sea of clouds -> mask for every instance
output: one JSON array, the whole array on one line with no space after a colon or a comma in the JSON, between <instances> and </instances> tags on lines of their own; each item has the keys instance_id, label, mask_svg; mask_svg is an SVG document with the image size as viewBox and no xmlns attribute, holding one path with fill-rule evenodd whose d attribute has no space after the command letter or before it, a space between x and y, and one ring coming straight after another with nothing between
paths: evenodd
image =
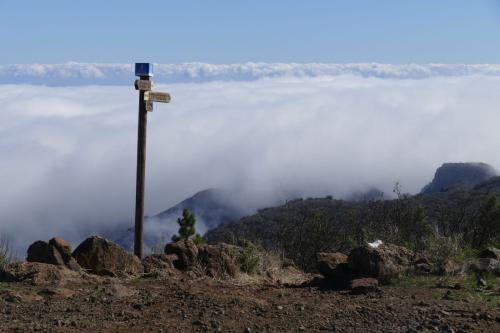
<instances>
[{"instance_id":1,"label":"sea of clouds","mask_svg":"<svg viewBox=\"0 0 500 333\"><path fill-rule=\"evenodd\" d=\"M148 115L146 214L153 215L205 188L225 188L233 192L236 200L249 211L297 196L325 196L344 197L374 186L390 194L395 181L400 181L405 192L417 193L431 179L436 168L444 162L481 161L500 167L500 130L500 65L407 65L253 64L231 65L157 65L156 90L171 92L171 104L156 104L154 112ZM0 232L10 236L16 249L22 252L31 241L60 235L76 242L91 233L98 233L115 225L131 226L134 208L137 131L137 94L133 87L132 65L110 65L66 64L62 65L20 65L0 66L0 208Z\"/></svg>"}]
</instances>

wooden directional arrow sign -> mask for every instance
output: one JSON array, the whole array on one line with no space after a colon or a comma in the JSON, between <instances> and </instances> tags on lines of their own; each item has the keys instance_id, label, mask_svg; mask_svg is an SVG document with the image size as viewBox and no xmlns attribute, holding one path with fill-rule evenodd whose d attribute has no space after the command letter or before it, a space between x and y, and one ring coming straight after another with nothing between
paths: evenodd
<instances>
[{"instance_id":1,"label":"wooden directional arrow sign","mask_svg":"<svg viewBox=\"0 0 500 333\"><path fill-rule=\"evenodd\" d=\"M145 101L156 102L169 103L171 98L170 99L170 94L161 92L145 91L144 95L144 99Z\"/></svg>"},{"instance_id":2,"label":"wooden directional arrow sign","mask_svg":"<svg viewBox=\"0 0 500 333\"><path fill-rule=\"evenodd\" d=\"M151 90L153 86L153 82L148 80L135 80L135 81L134 85L136 90L149 91Z\"/></svg>"}]
</instances>

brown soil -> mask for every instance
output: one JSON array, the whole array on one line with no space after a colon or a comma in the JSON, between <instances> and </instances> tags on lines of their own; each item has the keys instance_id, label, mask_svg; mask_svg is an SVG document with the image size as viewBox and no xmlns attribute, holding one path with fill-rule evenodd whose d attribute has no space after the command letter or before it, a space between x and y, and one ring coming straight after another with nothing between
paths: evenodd
<instances>
[{"instance_id":1,"label":"brown soil","mask_svg":"<svg viewBox=\"0 0 500 333\"><path fill-rule=\"evenodd\" d=\"M172 273L167 279L135 279L123 280L112 278L78 284L34 286L22 283L0 283L0 331L5 332L199 332L433 332L500 332L500 304L492 304L477 297L472 297L467 290L440 289L432 287L409 287L381 286L380 291L364 295L352 295L345 291L322 290L321 288L273 283L265 279L243 279L220 281L208 278L197 279L184 273Z\"/></svg>"}]
</instances>

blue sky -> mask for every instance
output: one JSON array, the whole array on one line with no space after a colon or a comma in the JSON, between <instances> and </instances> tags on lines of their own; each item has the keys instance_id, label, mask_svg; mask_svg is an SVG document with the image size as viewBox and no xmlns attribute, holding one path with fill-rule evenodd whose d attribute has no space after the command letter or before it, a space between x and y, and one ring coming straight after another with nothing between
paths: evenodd
<instances>
[{"instance_id":1,"label":"blue sky","mask_svg":"<svg viewBox=\"0 0 500 333\"><path fill-rule=\"evenodd\" d=\"M215 63L235 63L249 61L278 62L372 62L395 63L500 63L500 0L386 0L270 1L202 0L164 1L92 0L80 1L54 0L0 0L0 39L2 43L0 64L23 63L58 63L70 61L87 62L111 62L128 63L143 60L161 63L176 63L196 61Z\"/></svg>"}]
</instances>

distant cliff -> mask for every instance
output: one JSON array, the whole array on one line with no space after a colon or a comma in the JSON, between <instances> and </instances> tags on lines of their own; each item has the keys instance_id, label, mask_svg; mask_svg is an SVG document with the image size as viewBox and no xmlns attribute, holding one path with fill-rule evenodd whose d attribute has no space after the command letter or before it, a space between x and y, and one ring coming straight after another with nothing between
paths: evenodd
<instances>
[{"instance_id":1,"label":"distant cliff","mask_svg":"<svg viewBox=\"0 0 500 333\"><path fill-rule=\"evenodd\" d=\"M423 188L421 192L426 194L439 192L456 187L471 188L492 178L499 175L499 172L491 166L485 163L445 163L436 170L434 178L430 183Z\"/></svg>"}]
</instances>

